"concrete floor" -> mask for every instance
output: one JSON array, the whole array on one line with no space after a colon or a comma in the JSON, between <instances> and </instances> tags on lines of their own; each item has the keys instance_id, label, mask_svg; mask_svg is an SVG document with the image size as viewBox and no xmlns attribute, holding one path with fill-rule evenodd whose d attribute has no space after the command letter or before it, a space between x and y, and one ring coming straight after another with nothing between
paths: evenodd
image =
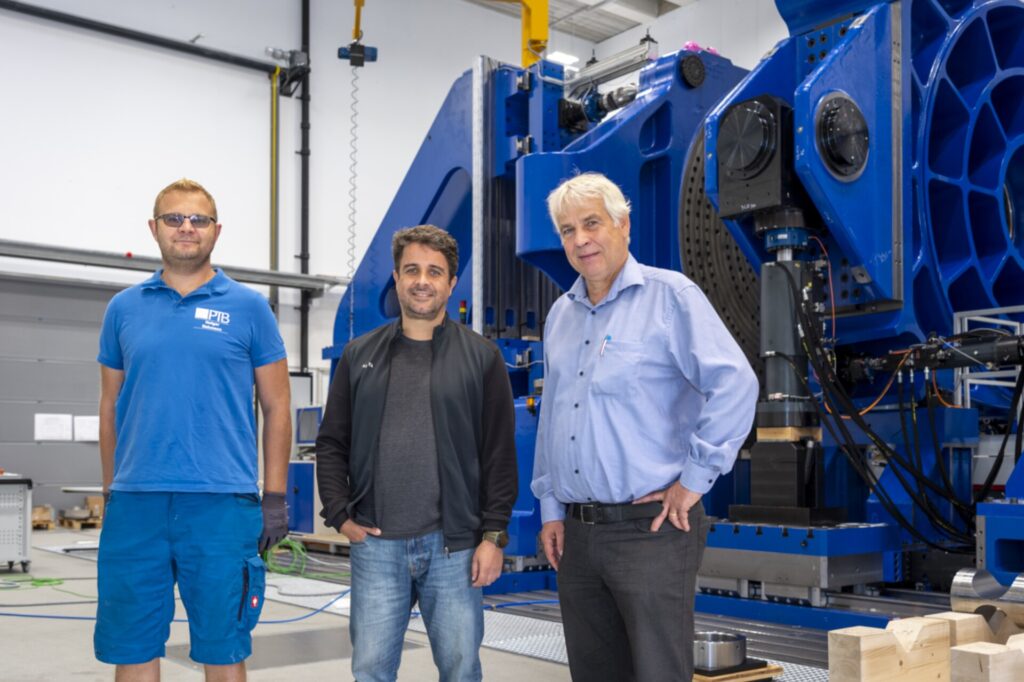
<instances>
[{"instance_id":1,"label":"concrete floor","mask_svg":"<svg viewBox=\"0 0 1024 682\"><path fill-rule=\"evenodd\" d=\"M46 619L0 616L0 678L9 682L113 680L113 667L95 661L92 645L93 621ZM257 681L309 679L351 679L346 617L322 612L306 620L288 624L261 624L254 630L254 653L250 661L249 679ZM95 617L96 569L95 562L43 551L39 547L65 546L98 539L99 530L61 530L34 531L31 574L35 578L63 578L61 586L0 590L0 613L11 613ZM485 680L499 682L528 680L538 682L570 680L567 666L496 650L481 648L481 658ZM426 635L408 631L398 680L411 682L437 679ZM187 624L174 623L167 645L169 657L162 661L162 680L170 681L203 679L200 667L169 655L188 646ZM309 609L267 600L262 613L263 620L287 619L310 613ZM5 564L0 567L0 580L22 576L19 566L9 573ZM177 619L186 617L179 601Z\"/></svg>"}]
</instances>

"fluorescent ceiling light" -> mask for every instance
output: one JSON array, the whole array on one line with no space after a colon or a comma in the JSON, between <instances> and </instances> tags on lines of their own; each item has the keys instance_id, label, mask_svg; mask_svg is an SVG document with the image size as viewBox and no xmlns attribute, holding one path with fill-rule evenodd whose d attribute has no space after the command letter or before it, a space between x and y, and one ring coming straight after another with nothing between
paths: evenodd
<instances>
[{"instance_id":1,"label":"fluorescent ceiling light","mask_svg":"<svg viewBox=\"0 0 1024 682\"><path fill-rule=\"evenodd\" d=\"M559 51L555 51L545 56L548 61L565 66L569 66L578 62L579 58L573 55Z\"/></svg>"}]
</instances>

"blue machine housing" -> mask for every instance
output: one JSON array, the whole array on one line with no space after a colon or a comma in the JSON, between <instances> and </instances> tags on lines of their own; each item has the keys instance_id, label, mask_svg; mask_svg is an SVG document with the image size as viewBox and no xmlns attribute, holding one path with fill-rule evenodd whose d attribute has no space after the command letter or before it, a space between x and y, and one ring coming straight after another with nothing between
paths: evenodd
<instances>
[{"instance_id":1,"label":"blue machine housing","mask_svg":"<svg viewBox=\"0 0 1024 682\"><path fill-rule=\"evenodd\" d=\"M841 312L869 303L888 312L842 318L843 342L853 343L892 338L906 344L923 338L912 306L901 305L910 280L903 267L904 225L910 226L910 204L899 199L910 194L909 174L904 178L893 159L908 157L909 135L899 135L903 127L909 128L909 94L899 89L908 67L892 67L904 33L893 19L900 5L879 4L869 8L864 14L783 40L734 92L718 104L707 120L707 149L710 156L709 168L717 166L718 123L723 113L734 103L763 93L777 96L792 105L795 136L794 163L798 175L820 215L835 277L842 283L853 282L857 285L837 286L835 303ZM835 178L823 164L814 139L816 110L824 95L840 91L859 104L871 133L866 169L854 182L844 182ZM745 253L757 267L769 258L749 219L725 222ZM718 202L718 173L706 174L707 195L714 204ZM810 19L811 3L798 3L801 27ZM786 18L788 3L778 2L780 11ZM818 11L827 3L816 3ZM847 3L851 7L868 3Z\"/></svg>"},{"instance_id":2,"label":"blue machine housing","mask_svg":"<svg viewBox=\"0 0 1024 682\"><path fill-rule=\"evenodd\" d=\"M680 75L679 62L689 53L683 52L666 56L641 70L637 99L561 149L522 156L516 164L517 204L517 255L546 273L565 290L578 277L569 264L547 212L546 197L561 181L580 171L601 172L619 185L632 203L630 251L639 261L649 265L681 271L679 225L681 190L687 153L706 114L746 73L724 58L705 52L699 53L706 70L706 80L697 88L688 87Z\"/></svg>"},{"instance_id":3,"label":"blue machine housing","mask_svg":"<svg viewBox=\"0 0 1024 682\"><path fill-rule=\"evenodd\" d=\"M835 300L825 302L838 310L838 329L829 329L840 350L877 355L924 340L929 334L950 335L955 312L1020 305L1024 300L1020 206L1024 204L1024 29L1024 5L1017 1L907 0L893 2L776 0L791 32L712 112L706 122L708 169L718 167L717 146L720 122L733 105L761 95L775 95L793 108L793 167L812 204L810 224L824 242L835 283ZM864 169L853 177L840 177L827 167L820 147L819 114L829 98L838 95L854 100L868 125L870 140ZM939 409L934 416L942 451L936 452L926 425L921 433L922 470L937 479L939 458L943 458L961 500L971 499L971 448L978 443L978 411ZM1007 584L1024 569L1024 536L1014 504L979 504L979 526L987 529L979 543L979 560ZM897 524L855 476L826 433L827 505L847 508L851 519ZM889 461L879 484L925 537L939 543L940 534L922 516L896 477L904 469ZM875 432L905 454L909 451L892 396L865 418ZM755 267L773 258L749 216L724 222ZM876 539L872 551L885 555L917 544L906 530ZM793 555L757 534L743 541L743 549ZM975 400L1005 413L1007 397L986 388L975 392ZM949 525L964 528L947 501L924 491ZM705 180L708 199L719 206L719 174L708 170ZM744 607L716 600L703 606L728 614ZM1014 470L1006 495L1017 495L1024 475ZM910 387L910 403L922 395L921 384ZM721 537L712 537L708 547L728 547ZM871 444L858 430L855 440L867 450ZM840 528L828 532L841 536L849 532Z\"/></svg>"},{"instance_id":4,"label":"blue machine housing","mask_svg":"<svg viewBox=\"0 0 1024 682\"><path fill-rule=\"evenodd\" d=\"M1021 215L1016 208L1024 203L1024 106L1020 95L1024 82L1024 6L1011 0L905 0L894 2L776 0L792 33L710 114L706 127L710 165L714 164L719 119L732 104L762 93L777 95L794 107L795 169L819 213L835 277L840 342L871 353L918 341L930 333L949 334L956 311L1018 305L1024 302ZM824 99L836 92L857 102L871 130L867 165L859 177L848 182L836 178L825 166L816 144L816 118ZM725 221L750 260L759 266L767 256L748 220ZM718 174L706 174L707 195L717 206Z\"/></svg>"},{"instance_id":5,"label":"blue machine housing","mask_svg":"<svg viewBox=\"0 0 1024 682\"><path fill-rule=\"evenodd\" d=\"M576 279L548 217L545 198L562 180L579 171L601 171L618 184L633 204L630 251L643 263L682 271L679 222L686 161L700 132L705 135L707 198L718 205L717 146L720 119L733 104L765 93L782 99L793 111L794 170L812 205L810 230L824 242L834 278L838 328L830 330L840 350L875 355L951 331L954 311L1024 304L1024 4L1009 0L899 0L895 2L776 0L791 33L749 75L722 57L703 52L669 54L642 68L637 99L581 134L569 134L558 126L561 68L543 61L527 70L499 65L485 94L490 150L484 178L514 184L515 254L565 289ZM457 78L338 308L333 345L323 353L335 363L347 341L398 316L391 275L390 235L403 227L429 222L447 229L460 242L459 282L448 311L456 319L459 303L471 300L471 261L489 254L471 253L473 73ZM908 532L899 528L826 436L824 441L827 505L847 508L852 521L876 522L883 526L816 529L810 537L752 524L730 524L709 537L709 549L757 551L770 555L830 557L875 553L884 559L886 581L902 578L901 554L915 543ZM539 402L533 387L541 375L542 346L532 339L497 339L508 364L515 392L520 489L513 513L508 554L522 569L505 575L491 592L553 587L553 575L528 562L538 554L539 507L529 491ZM823 103L837 94L855 101L871 133L865 165L855 177L839 178L823 163L817 128ZM977 443L979 414L974 410L937 409L933 415L940 445L937 452L924 425L921 437L922 470L934 476L941 457L963 499L971 494L971 448ZM698 607L719 613L821 627L879 623L879 617L707 594L698 597ZM979 505L988 530L984 552L1000 581L1024 569L1024 536L1014 504ZM739 460L733 473L719 481L705 502L709 512L724 517L730 503L747 501L750 465ZM897 479L900 465L886 461L880 484L918 531L939 539ZM772 258L749 218L725 221L743 254L756 268ZM888 398L866 417L872 429L899 450L905 449L894 398ZM698 53L707 71L703 84L691 88L680 75L680 59ZM963 528L947 501L925 492L949 524ZM1024 475L1015 470L1006 492L1024 496ZM500 310L468 311L492 322ZM868 452L872 443L857 431L856 442ZM532 311L539 331L545 310ZM910 387L911 401L921 395L920 384Z\"/></svg>"},{"instance_id":6,"label":"blue machine housing","mask_svg":"<svg viewBox=\"0 0 1024 682\"><path fill-rule=\"evenodd\" d=\"M526 70L500 64L492 73L486 102L491 154L485 178L515 180L516 254L566 289L575 278L547 215L545 197L560 181L581 170L601 170L617 182L634 201L631 250L642 262L680 269L678 222L680 195L686 153L706 114L746 73L716 54L698 53L707 70L703 84L693 88L683 81L679 65L688 52L664 56L642 68L638 98L584 133L571 136L558 126L558 101L563 95L561 67L543 61ZM430 222L447 230L460 242L459 282L449 304L449 316L457 320L459 303L471 301L472 259L486 255L471 253L472 161L472 71L467 71L454 83L340 303L335 322L333 346L325 349L322 357L332 359L332 373L347 341L393 319L399 314L392 278L391 235L404 227ZM542 349L538 342L515 339L496 339L510 368L516 407L520 491L513 512L507 557L529 559L539 554L536 539L540 526L539 506L530 491L539 400L532 398L535 381L542 376ZM554 587L552 571L533 571L527 562L521 572L506 573L488 592ZM483 312L489 322L495 313L489 310Z\"/></svg>"}]
</instances>

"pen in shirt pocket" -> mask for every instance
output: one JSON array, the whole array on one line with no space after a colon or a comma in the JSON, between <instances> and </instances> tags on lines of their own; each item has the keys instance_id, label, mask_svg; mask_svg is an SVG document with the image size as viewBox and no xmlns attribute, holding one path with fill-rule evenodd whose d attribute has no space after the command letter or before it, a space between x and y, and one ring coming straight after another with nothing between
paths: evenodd
<instances>
[{"instance_id":1,"label":"pen in shirt pocket","mask_svg":"<svg viewBox=\"0 0 1024 682\"><path fill-rule=\"evenodd\" d=\"M608 343L612 339L611 335L606 335L601 345L599 352L599 356L603 357Z\"/></svg>"}]
</instances>

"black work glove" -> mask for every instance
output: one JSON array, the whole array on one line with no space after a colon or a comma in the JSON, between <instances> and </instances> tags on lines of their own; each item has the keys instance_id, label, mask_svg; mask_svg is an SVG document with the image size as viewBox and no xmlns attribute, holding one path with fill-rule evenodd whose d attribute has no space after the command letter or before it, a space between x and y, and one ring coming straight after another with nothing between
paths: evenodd
<instances>
[{"instance_id":1,"label":"black work glove","mask_svg":"<svg viewBox=\"0 0 1024 682\"><path fill-rule=\"evenodd\" d=\"M262 500L263 529L259 541L258 552L262 554L282 540L288 533L288 516L284 493L264 492Z\"/></svg>"}]
</instances>

